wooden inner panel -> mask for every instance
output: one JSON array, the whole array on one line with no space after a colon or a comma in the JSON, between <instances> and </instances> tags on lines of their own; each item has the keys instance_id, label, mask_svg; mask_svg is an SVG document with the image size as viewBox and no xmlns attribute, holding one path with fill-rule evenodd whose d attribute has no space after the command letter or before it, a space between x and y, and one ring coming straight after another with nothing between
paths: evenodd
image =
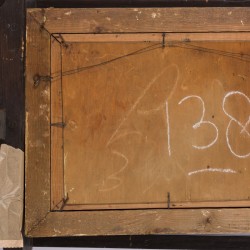
<instances>
[{"instance_id":1,"label":"wooden inner panel","mask_svg":"<svg viewBox=\"0 0 250 250\"><path fill-rule=\"evenodd\" d=\"M64 194L68 197L66 209L80 209L127 208L179 206L183 207L212 206L220 206L227 203L236 206L249 206L250 190L249 180L250 176L249 164L250 154L250 93L249 80L250 42L216 42L175 43L163 48L160 42L114 42L98 43L88 43L74 43L62 48L62 108L61 113L66 126L63 130L63 162Z\"/></svg>"}]
</instances>

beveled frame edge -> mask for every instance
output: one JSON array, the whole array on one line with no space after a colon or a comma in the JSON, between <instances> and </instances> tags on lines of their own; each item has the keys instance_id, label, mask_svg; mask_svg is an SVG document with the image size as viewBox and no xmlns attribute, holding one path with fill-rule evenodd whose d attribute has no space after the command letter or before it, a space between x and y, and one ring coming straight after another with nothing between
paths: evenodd
<instances>
[{"instance_id":1,"label":"beveled frame edge","mask_svg":"<svg viewBox=\"0 0 250 250\"><path fill-rule=\"evenodd\" d=\"M27 14L26 31L26 51L25 84L25 114L26 118L25 131L25 234L28 235L45 220L50 211L49 200L50 202L50 128L49 124L50 118L50 89L49 91L50 86L47 81L44 81L38 77L46 77L50 76L50 36L49 32L42 28L41 24L28 12ZM38 86L34 86L35 80Z\"/></svg>"},{"instance_id":2,"label":"beveled frame edge","mask_svg":"<svg viewBox=\"0 0 250 250\"><path fill-rule=\"evenodd\" d=\"M50 89L51 97L50 101L51 117L50 124L51 122L51 157L51 174L51 211L58 210L62 210L62 209L67 198L65 198L64 193L64 159L63 155L64 150L63 141L64 126L63 113L63 106L62 99L63 101L62 80L62 43L59 39L61 37L51 36L51 84Z\"/></svg>"},{"instance_id":3,"label":"beveled frame edge","mask_svg":"<svg viewBox=\"0 0 250 250\"><path fill-rule=\"evenodd\" d=\"M95 211L65 212L53 212L49 213L45 220L28 235L35 237L85 236L116 235L123 235L178 234L221 234L226 235L249 234L250 230L250 209L167 209L150 209L146 210L125 210L103 211L93 212Z\"/></svg>"},{"instance_id":4,"label":"beveled frame edge","mask_svg":"<svg viewBox=\"0 0 250 250\"><path fill-rule=\"evenodd\" d=\"M49 122L50 112L50 95L49 84L42 83L38 92L34 87L34 75L50 76L50 36L56 33L81 33L90 34L123 33L192 32L212 33L217 32L250 32L250 8L209 8L203 9L195 8L153 9L141 8L143 9L27 9L26 71L26 168L25 221L25 233L28 237L100 235L178 234L250 234L250 208L202 209L163 209L129 210L64 212L51 212L50 207L50 126ZM153 13L161 17L161 22L155 22ZM32 190L30 186L38 188ZM203 17L203 22L199 21Z\"/></svg>"}]
</instances>

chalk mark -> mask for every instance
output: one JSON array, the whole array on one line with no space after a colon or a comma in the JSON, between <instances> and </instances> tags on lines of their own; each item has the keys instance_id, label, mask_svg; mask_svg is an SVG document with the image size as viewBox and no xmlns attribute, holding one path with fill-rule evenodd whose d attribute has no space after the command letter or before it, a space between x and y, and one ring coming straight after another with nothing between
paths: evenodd
<instances>
[{"instance_id":1,"label":"chalk mark","mask_svg":"<svg viewBox=\"0 0 250 250\"><path fill-rule=\"evenodd\" d=\"M217 126L213 123L209 121L204 121L205 111L205 105L203 100L200 96L194 95L189 95L191 96L187 96L181 100L178 104L180 105L181 104L187 100L191 98L196 98L201 102L202 106L202 115L200 121L199 121L192 126L194 130L195 129L198 129L201 125L205 124L209 124L209 125L213 126L216 132L216 136L215 138L210 144L203 146L192 145L193 147L197 149L202 150L206 149L214 145L216 142L218 138L219 132Z\"/></svg>"},{"instance_id":2,"label":"chalk mark","mask_svg":"<svg viewBox=\"0 0 250 250\"><path fill-rule=\"evenodd\" d=\"M163 102L161 105L155 108L147 110L137 110L137 113L141 115L147 115L156 113L161 110L164 109L165 105Z\"/></svg>"},{"instance_id":3,"label":"chalk mark","mask_svg":"<svg viewBox=\"0 0 250 250\"><path fill-rule=\"evenodd\" d=\"M168 146L168 150L169 156L171 156L171 152L170 137L170 127L169 114L168 101L166 101L166 114L167 130L167 134Z\"/></svg>"},{"instance_id":4,"label":"chalk mark","mask_svg":"<svg viewBox=\"0 0 250 250\"><path fill-rule=\"evenodd\" d=\"M150 190L157 182L160 178L161 176L162 175L158 175L152 182L143 192L144 194Z\"/></svg>"},{"instance_id":5,"label":"chalk mark","mask_svg":"<svg viewBox=\"0 0 250 250\"><path fill-rule=\"evenodd\" d=\"M244 125L240 122L234 117L227 112L225 108L225 104L228 97L235 95L237 95L242 96L248 100L248 101L250 105L250 98L243 93L239 91L231 91L226 94L223 100L223 105L222 105L224 113L230 118L230 121L227 127L226 132L226 139L228 147L231 153L235 156L239 158L246 158L250 156L250 152L247 154L243 155L239 155L234 152L230 143L229 136L229 132L232 122L234 122L238 124L241 128L242 129L240 133L241 133L245 132L249 137L250 135L250 134L247 130L247 128L250 122L250 115L247 122Z\"/></svg>"},{"instance_id":6,"label":"chalk mark","mask_svg":"<svg viewBox=\"0 0 250 250\"><path fill-rule=\"evenodd\" d=\"M247 130L247 134L248 133L247 129L250 123L250 115L249 118L246 124L245 125L242 129L240 133L246 132Z\"/></svg>"},{"instance_id":7,"label":"chalk mark","mask_svg":"<svg viewBox=\"0 0 250 250\"><path fill-rule=\"evenodd\" d=\"M107 148L111 143L112 143L114 138L117 134L119 130L131 114L136 108L142 99L149 90L155 83L158 79L160 77L164 74L167 69L168 68L172 66L167 66L156 76L152 79L141 94L137 99L131 108L123 118L122 120L114 132L111 136L106 145Z\"/></svg>"},{"instance_id":8,"label":"chalk mark","mask_svg":"<svg viewBox=\"0 0 250 250\"><path fill-rule=\"evenodd\" d=\"M179 77L179 67L175 64L173 64L168 67L174 67L176 69L177 73L174 85L169 94L166 98L166 101L169 101L172 97L175 92L178 85ZM147 115L153 113L155 113L159 111L164 109L166 106L165 102L164 102L157 107L152 109L146 110L137 110L138 115L139 114L143 114Z\"/></svg>"},{"instance_id":9,"label":"chalk mark","mask_svg":"<svg viewBox=\"0 0 250 250\"><path fill-rule=\"evenodd\" d=\"M231 153L235 156L239 158L246 158L250 156L250 151L248 154L244 155L239 155L235 153L231 146L231 144L229 138L229 132L231 125L233 121L234 120L230 120L230 121L227 127L226 132L226 139L228 147Z\"/></svg>"},{"instance_id":10,"label":"chalk mark","mask_svg":"<svg viewBox=\"0 0 250 250\"><path fill-rule=\"evenodd\" d=\"M107 181L110 180L114 180L118 182L117 184L112 186L113 187L107 188L99 189L100 192L105 192L110 191L114 189L115 189L120 186L122 182L121 178L117 177L117 175L121 173L127 168L129 161L127 157L123 154L120 152L113 150L112 149L112 153L119 156L119 157L123 158L125 162L122 168L119 169L119 170L107 177Z\"/></svg>"},{"instance_id":11,"label":"chalk mark","mask_svg":"<svg viewBox=\"0 0 250 250\"><path fill-rule=\"evenodd\" d=\"M233 174L237 174L237 171L236 171L232 169L215 168L209 168L207 169L202 169L194 171L188 173L188 176L195 175L195 174L199 174L207 172L215 172L224 173Z\"/></svg>"}]
</instances>

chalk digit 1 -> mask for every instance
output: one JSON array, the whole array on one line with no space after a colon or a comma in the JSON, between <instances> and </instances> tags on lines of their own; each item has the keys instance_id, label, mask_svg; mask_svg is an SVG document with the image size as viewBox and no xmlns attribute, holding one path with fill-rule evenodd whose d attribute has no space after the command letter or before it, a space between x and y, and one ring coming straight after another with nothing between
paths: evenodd
<instances>
[{"instance_id":1,"label":"chalk digit 1","mask_svg":"<svg viewBox=\"0 0 250 250\"><path fill-rule=\"evenodd\" d=\"M170 129L169 114L168 101L166 101L166 115L167 129L168 144L168 150L169 156L171 156L171 152L170 137Z\"/></svg>"}]
</instances>

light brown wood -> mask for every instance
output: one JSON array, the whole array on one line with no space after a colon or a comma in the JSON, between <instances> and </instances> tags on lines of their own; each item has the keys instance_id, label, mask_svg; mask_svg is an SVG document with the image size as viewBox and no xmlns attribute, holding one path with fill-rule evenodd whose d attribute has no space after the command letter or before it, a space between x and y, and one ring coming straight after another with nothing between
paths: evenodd
<instances>
[{"instance_id":1,"label":"light brown wood","mask_svg":"<svg viewBox=\"0 0 250 250\"><path fill-rule=\"evenodd\" d=\"M62 97L62 91L61 64L62 66L61 57L61 45L56 39L52 38L51 41L51 74L52 78L51 85L51 208L52 210L61 208L64 196L63 179L64 181L63 174L63 129L64 124L63 120Z\"/></svg>"},{"instance_id":2,"label":"light brown wood","mask_svg":"<svg viewBox=\"0 0 250 250\"><path fill-rule=\"evenodd\" d=\"M50 37L48 33L40 27L30 14L27 14L27 28L26 51L26 80L25 89L26 103L25 101L26 117L25 144L25 184L25 229L27 233L37 227L41 221L43 221L50 209L50 83L42 81L37 87L34 87L34 76L38 74L41 76L50 76Z\"/></svg>"},{"instance_id":3,"label":"light brown wood","mask_svg":"<svg viewBox=\"0 0 250 250\"><path fill-rule=\"evenodd\" d=\"M193 43L177 43L163 49L160 43L74 43L63 49L62 61L63 67L63 110L66 126L64 136L64 178L65 192L69 194L68 208L78 210L86 205L86 209L137 208L167 207L177 203L179 207L190 207L193 201L195 207L202 206L206 203L207 207L233 206L241 206L243 201L244 206L250 206L248 190L246 188L250 175L248 169L249 157L239 157L234 155L235 149L239 155L247 153L250 146L247 134L241 136L237 129L242 129L247 123L249 106L247 96L250 96L250 90L245 80L250 77L248 68L250 61L247 54L250 49L250 43L234 43L230 42L218 43L205 42ZM230 136L226 136L230 113L241 125L230 127ZM234 97L226 98L227 94L233 91L240 91L245 97L234 93ZM202 119L196 128L192 126ZM234 143L227 143L226 138ZM143 53L142 48L149 50ZM141 51L137 54L132 54L136 51ZM237 112L241 106L241 113ZM167 199L170 192L170 201ZM223 112L223 101L225 105Z\"/></svg>"},{"instance_id":4,"label":"light brown wood","mask_svg":"<svg viewBox=\"0 0 250 250\"><path fill-rule=\"evenodd\" d=\"M45 76L50 76L50 48L52 33L58 34L63 33L83 33L87 34L104 33L153 33L158 32L191 33L204 32L206 36L190 35L193 39L210 39L213 33L224 32L250 32L249 8L178 8L170 9L166 8L158 9L151 8L149 9L29 9L27 15L26 74L26 182L25 234L30 237L91 235L154 234L239 234L250 232L250 208L219 209L150 209L94 211L69 211L51 212L51 185L50 158L51 154L50 145L50 90L48 82L42 82L38 88L33 88L33 78L36 73ZM203 185L223 183L225 179L207 181L203 173L196 184ZM241 173L242 178L236 182L240 185L247 182L248 177ZM247 82L245 75L235 74L235 79ZM173 200L169 207L174 205L179 206L184 205ZM199 195L199 190L195 187L191 190L195 195ZM237 197L240 206L246 206L246 203ZM245 186L241 190L246 194L249 185ZM241 33L237 40L241 40L246 35ZM195 206L196 202L186 203L186 205ZM244 70L239 63L238 70ZM225 35L229 41L231 36ZM197 58L201 54L197 50ZM229 206L235 201L229 201ZM221 77L228 78L221 73ZM217 63L226 63L222 60ZM217 38L222 36L215 34ZM245 114L239 112L243 117Z\"/></svg>"},{"instance_id":5,"label":"light brown wood","mask_svg":"<svg viewBox=\"0 0 250 250\"><path fill-rule=\"evenodd\" d=\"M215 32L250 31L250 12L249 8L240 8L126 8L80 9L30 9L29 12L51 33L125 33L175 32Z\"/></svg>"},{"instance_id":6,"label":"light brown wood","mask_svg":"<svg viewBox=\"0 0 250 250\"><path fill-rule=\"evenodd\" d=\"M63 34L62 36L65 42L68 43L92 42L99 42L103 43L110 42L143 42L141 41L150 42L163 42L163 33L143 33L141 34ZM223 42L230 41L249 41L250 33L248 32L233 32L231 33L169 33L165 34L165 43L171 42L180 41L188 42L195 41L219 41Z\"/></svg>"},{"instance_id":7,"label":"light brown wood","mask_svg":"<svg viewBox=\"0 0 250 250\"><path fill-rule=\"evenodd\" d=\"M65 236L108 235L139 235L144 234L148 235L169 234L221 234L226 235L249 234L250 214L250 209L159 209L155 210L141 210L107 211L91 212L87 211L75 212L66 212L50 213L44 222L29 235L33 237Z\"/></svg>"}]
</instances>

